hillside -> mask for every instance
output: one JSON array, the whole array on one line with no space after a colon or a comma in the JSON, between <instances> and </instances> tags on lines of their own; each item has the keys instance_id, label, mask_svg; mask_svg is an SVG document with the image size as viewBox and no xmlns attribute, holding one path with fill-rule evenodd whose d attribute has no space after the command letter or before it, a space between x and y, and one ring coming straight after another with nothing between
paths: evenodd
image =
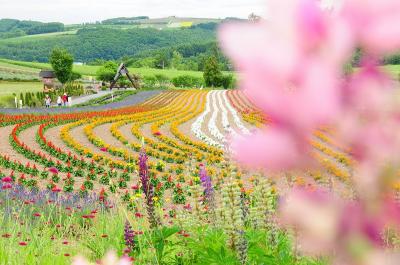
<instances>
[{"instance_id":1,"label":"hillside","mask_svg":"<svg viewBox=\"0 0 400 265\"><path fill-rule=\"evenodd\" d=\"M47 62L49 53L54 47L61 46L67 48L74 56L76 61L85 62L93 61L97 59L112 60L118 59L124 56L131 56L144 51L182 44L209 41L215 40L215 30L199 28L177 29L160 30L149 28L142 29L134 28L125 30L120 29L107 28L100 26L96 28L86 28L78 30L75 34L68 32L68 34L57 34L43 35L29 38L25 37L6 39L0 39L0 57L11 59L29 61Z\"/></svg>"},{"instance_id":2,"label":"hillside","mask_svg":"<svg viewBox=\"0 0 400 265\"><path fill-rule=\"evenodd\" d=\"M5 38L9 38L22 36L49 33L60 32L64 31L64 24L57 22L45 23L37 21L22 21L14 19L0 19L0 39Z\"/></svg>"},{"instance_id":3,"label":"hillside","mask_svg":"<svg viewBox=\"0 0 400 265\"><path fill-rule=\"evenodd\" d=\"M34 21L21 21L13 19L0 19L0 58L28 61L47 62L49 53L54 47L61 46L66 48L73 54L76 61L88 63L98 59L107 60L115 60L125 56L133 57L151 51L182 45L216 42L215 32L218 25L223 22L234 18L225 19L191 18L168 17L164 18L149 18L145 16L128 18L123 17L108 19L101 22L72 25L64 25L60 23L45 23Z\"/></svg>"}]
</instances>

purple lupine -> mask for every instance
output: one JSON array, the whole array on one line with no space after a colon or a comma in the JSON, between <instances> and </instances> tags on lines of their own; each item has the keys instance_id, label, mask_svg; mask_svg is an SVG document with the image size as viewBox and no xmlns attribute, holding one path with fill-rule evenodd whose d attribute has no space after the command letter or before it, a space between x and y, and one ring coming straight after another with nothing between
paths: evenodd
<instances>
[{"instance_id":1,"label":"purple lupine","mask_svg":"<svg viewBox=\"0 0 400 265\"><path fill-rule=\"evenodd\" d=\"M160 221L155 212L153 199L154 197L154 187L150 180L150 176L149 175L147 162L148 158L145 152L144 148L142 148L139 155L139 176L141 181L142 187L142 189L145 195L146 199L146 207L149 219L150 224L152 228L156 228L160 225Z\"/></svg>"},{"instance_id":2,"label":"purple lupine","mask_svg":"<svg viewBox=\"0 0 400 265\"><path fill-rule=\"evenodd\" d=\"M149 175L147 162L148 158L144 148L142 148L139 155L139 176L141 181L142 187L142 189L146 196L147 197L152 187L152 184L151 184Z\"/></svg>"},{"instance_id":3,"label":"purple lupine","mask_svg":"<svg viewBox=\"0 0 400 265\"><path fill-rule=\"evenodd\" d=\"M213 206L214 198L214 191L210 176L208 176L206 169L204 165L200 165L200 170L199 174L202 185L204 189L205 202L211 207Z\"/></svg>"},{"instance_id":4,"label":"purple lupine","mask_svg":"<svg viewBox=\"0 0 400 265\"><path fill-rule=\"evenodd\" d=\"M135 247L135 234L128 220L127 220L124 227L124 236L125 246L126 246L128 251L131 252Z\"/></svg>"}]
</instances>

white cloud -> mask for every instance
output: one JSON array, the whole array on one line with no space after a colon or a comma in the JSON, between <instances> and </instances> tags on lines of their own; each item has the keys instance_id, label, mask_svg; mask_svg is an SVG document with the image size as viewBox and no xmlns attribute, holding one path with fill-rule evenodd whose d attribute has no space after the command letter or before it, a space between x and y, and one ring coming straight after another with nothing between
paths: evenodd
<instances>
[{"instance_id":1,"label":"white cloud","mask_svg":"<svg viewBox=\"0 0 400 265\"><path fill-rule=\"evenodd\" d=\"M0 0L0 18L10 18L45 21L60 21L66 23L73 23L92 22L114 17L126 16L130 17L133 16L146 15L152 17L162 17L176 15L176 16L222 18L229 16L233 16L245 18L251 13L264 14L264 9L266 0L18 0L14 1L6 0Z\"/></svg>"}]
</instances>

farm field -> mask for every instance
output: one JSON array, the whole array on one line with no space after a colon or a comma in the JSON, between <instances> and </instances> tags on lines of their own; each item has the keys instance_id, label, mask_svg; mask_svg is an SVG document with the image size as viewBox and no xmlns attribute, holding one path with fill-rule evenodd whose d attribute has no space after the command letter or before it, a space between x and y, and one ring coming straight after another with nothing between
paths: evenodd
<instances>
[{"instance_id":1,"label":"farm field","mask_svg":"<svg viewBox=\"0 0 400 265\"><path fill-rule=\"evenodd\" d=\"M12 82L2 81L4 82L0 82L0 97L6 95L12 95L13 93L17 94L27 92L34 92L43 91L43 84L40 82Z\"/></svg>"},{"instance_id":2,"label":"farm field","mask_svg":"<svg viewBox=\"0 0 400 265\"><path fill-rule=\"evenodd\" d=\"M32 92L34 93L43 91L43 84L40 82L14 82L0 81L0 107L13 107L14 105L14 98L13 94L19 95L21 93Z\"/></svg>"},{"instance_id":3,"label":"farm field","mask_svg":"<svg viewBox=\"0 0 400 265\"><path fill-rule=\"evenodd\" d=\"M229 244L239 244L246 237L249 244L248 260L260 264L268 260L280 265L282 252L289 265L296 259L298 264L325 264L324 259L314 259L292 255L290 235L264 222L264 212L273 217L277 196L283 195L291 186L332 187L342 196L350 196L349 181L351 176L352 158L332 140L330 130L317 131L312 142L315 158L321 165L321 170L304 174L286 174L276 183L257 172L249 172L232 163L226 148L229 135L247 134L267 121L240 91L214 91L176 90L163 92L137 105L111 110L70 114L38 115L0 115L0 175L4 179L10 176L0 193L0 200L10 202L0 204L3 215L9 208L13 213L0 229L0 242L1 258L8 264L19 264L23 261L34 260L40 264L69 264L72 257L80 253L93 261L104 256L109 249L115 249L120 257L123 253L129 254L137 264L159 264L178 259L185 264L212 264L222 260L238 265L242 257L229 248ZM241 213L241 201L248 206L245 221L234 216ZM273 235L275 241L257 241ZM238 227L243 234L236 234L232 227ZM268 253L268 257L262 258L257 251ZM224 256L214 254L224 252Z\"/></svg>"}]
</instances>

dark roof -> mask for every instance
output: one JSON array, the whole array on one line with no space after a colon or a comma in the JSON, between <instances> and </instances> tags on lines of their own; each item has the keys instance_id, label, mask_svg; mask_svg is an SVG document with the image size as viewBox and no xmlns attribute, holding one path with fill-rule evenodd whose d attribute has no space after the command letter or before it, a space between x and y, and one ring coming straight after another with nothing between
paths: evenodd
<instances>
[{"instance_id":1,"label":"dark roof","mask_svg":"<svg viewBox=\"0 0 400 265\"><path fill-rule=\"evenodd\" d=\"M39 77L44 78L56 78L55 73L54 75L54 71L50 70L43 70L39 73Z\"/></svg>"}]
</instances>

